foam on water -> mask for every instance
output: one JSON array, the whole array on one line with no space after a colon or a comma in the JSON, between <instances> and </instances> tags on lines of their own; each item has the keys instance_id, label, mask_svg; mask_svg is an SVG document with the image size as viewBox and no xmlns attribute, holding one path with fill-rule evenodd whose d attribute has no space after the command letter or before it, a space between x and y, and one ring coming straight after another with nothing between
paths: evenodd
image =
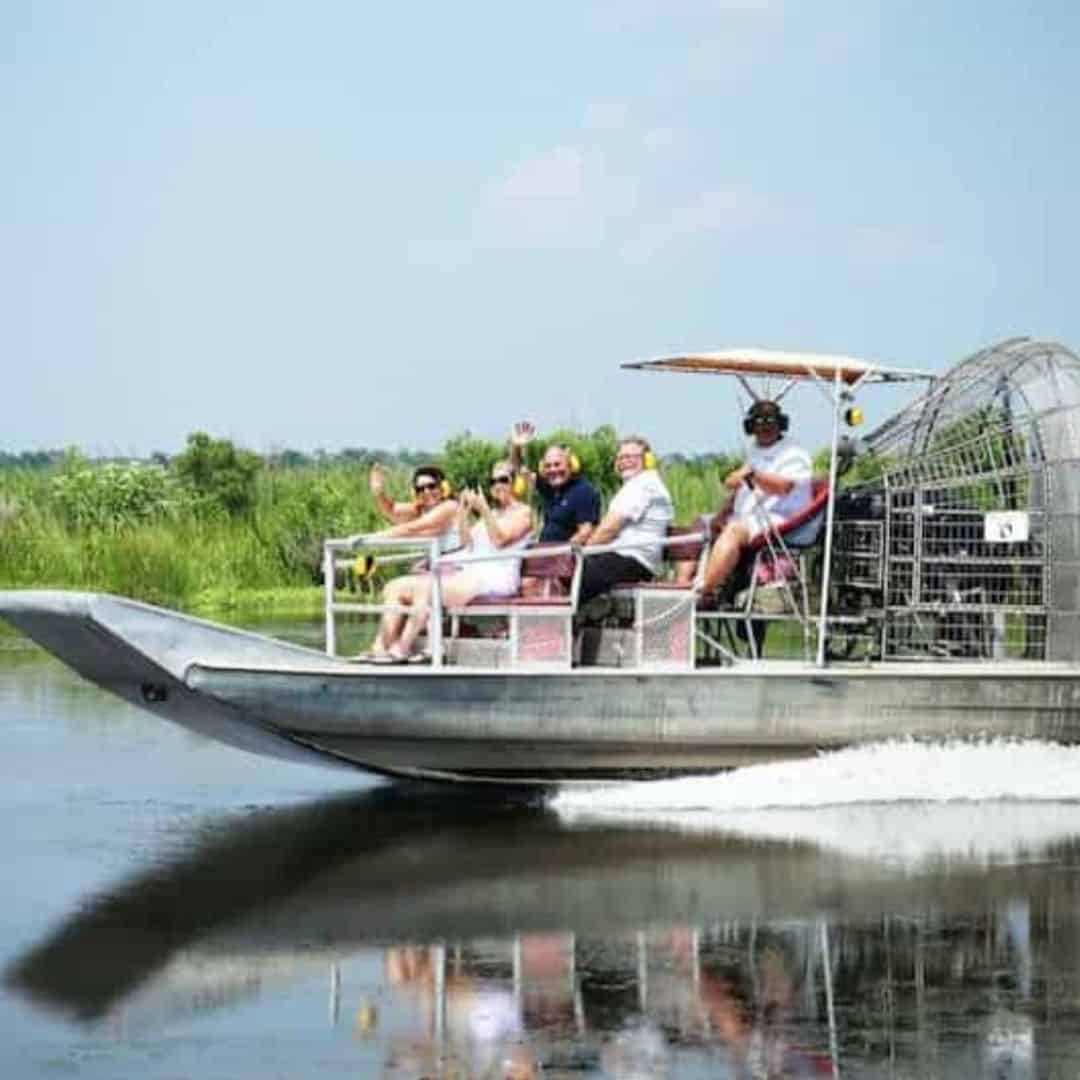
<instances>
[{"instance_id":1,"label":"foam on water","mask_svg":"<svg viewBox=\"0 0 1080 1080\"><path fill-rule=\"evenodd\" d=\"M935 743L898 740L819 755L811 759L757 766L701 777L561 791L552 802L555 810L568 823L630 823L683 830L716 831L764 840L806 842L850 854L910 864L938 859L1013 860L1080 833L1080 748L1011 740Z\"/></svg>"}]
</instances>

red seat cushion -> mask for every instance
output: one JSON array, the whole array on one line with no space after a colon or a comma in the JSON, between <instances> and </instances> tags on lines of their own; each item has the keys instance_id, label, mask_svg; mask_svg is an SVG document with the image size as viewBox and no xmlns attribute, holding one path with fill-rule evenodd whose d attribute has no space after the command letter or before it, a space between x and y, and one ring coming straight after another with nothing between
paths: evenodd
<instances>
[{"instance_id":1,"label":"red seat cushion","mask_svg":"<svg viewBox=\"0 0 1080 1080\"><path fill-rule=\"evenodd\" d=\"M783 536L793 532L825 512L830 494L830 489L827 478L815 477L812 482L812 500L802 511L786 519L773 529L763 533L753 539L747 547L751 550L756 550L765 546L769 535L778 535Z\"/></svg>"},{"instance_id":2,"label":"red seat cushion","mask_svg":"<svg viewBox=\"0 0 1080 1080\"><path fill-rule=\"evenodd\" d=\"M488 595L482 595L475 598L468 603L467 607L480 609L486 607L498 608L513 607L535 607L568 608L570 604L569 597L525 597L518 595L511 597L500 597Z\"/></svg>"}]
</instances>

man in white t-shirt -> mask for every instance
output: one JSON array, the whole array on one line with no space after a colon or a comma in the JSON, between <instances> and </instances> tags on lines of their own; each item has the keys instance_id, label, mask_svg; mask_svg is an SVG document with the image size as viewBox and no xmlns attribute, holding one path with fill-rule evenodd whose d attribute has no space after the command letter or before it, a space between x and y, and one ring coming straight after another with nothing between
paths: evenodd
<instances>
[{"instance_id":1,"label":"man in white t-shirt","mask_svg":"<svg viewBox=\"0 0 1080 1080\"><path fill-rule=\"evenodd\" d=\"M785 437L789 419L775 401L758 400L751 406L744 421L744 430L755 438L747 463L731 472L725 479L725 485L732 494L720 515L729 515L710 554L704 575L703 592L713 593L728 580L748 545L771 527L801 512L812 501L812 462L809 453Z\"/></svg>"},{"instance_id":2,"label":"man in white t-shirt","mask_svg":"<svg viewBox=\"0 0 1080 1080\"><path fill-rule=\"evenodd\" d=\"M659 570L662 558L662 543L674 518L672 498L657 471L649 443L639 435L622 439L617 452L615 467L623 483L611 502L606 513L590 536L589 546L618 544L620 551L589 555L587 547L580 585L579 604L585 604L594 597L608 591L616 584L651 580Z\"/></svg>"}]
</instances>

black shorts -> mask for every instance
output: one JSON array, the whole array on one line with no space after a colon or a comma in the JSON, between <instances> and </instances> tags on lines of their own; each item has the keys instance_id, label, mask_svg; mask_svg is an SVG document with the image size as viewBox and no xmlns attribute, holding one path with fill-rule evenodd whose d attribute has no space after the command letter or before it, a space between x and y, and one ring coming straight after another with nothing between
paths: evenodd
<instances>
[{"instance_id":1,"label":"black shorts","mask_svg":"<svg viewBox=\"0 0 1080 1080\"><path fill-rule=\"evenodd\" d=\"M582 572L578 602L580 607L595 597L609 591L614 585L622 583L637 583L652 580L655 575L637 559L612 552L585 557Z\"/></svg>"}]
</instances>

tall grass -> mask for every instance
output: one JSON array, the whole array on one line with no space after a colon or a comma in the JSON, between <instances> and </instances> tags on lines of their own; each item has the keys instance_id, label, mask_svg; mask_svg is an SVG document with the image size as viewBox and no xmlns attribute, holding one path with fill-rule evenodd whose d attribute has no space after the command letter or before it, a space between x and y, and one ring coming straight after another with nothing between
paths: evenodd
<instances>
[{"instance_id":1,"label":"tall grass","mask_svg":"<svg viewBox=\"0 0 1080 1080\"><path fill-rule=\"evenodd\" d=\"M73 514L59 491L57 472L9 470L0 472L0 587L75 588L116 593L192 611L214 605L238 592L315 586L323 536L373 530L379 521L370 503L365 475L340 467L334 470L306 469L260 474L253 511L242 518L208 511L193 504L141 516Z\"/></svg>"},{"instance_id":2,"label":"tall grass","mask_svg":"<svg viewBox=\"0 0 1080 1080\"><path fill-rule=\"evenodd\" d=\"M705 462L681 463L662 468L662 474L673 500L677 522L689 522L700 514L717 511L731 493L724 487L724 479L737 462L720 458Z\"/></svg>"}]
</instances>

